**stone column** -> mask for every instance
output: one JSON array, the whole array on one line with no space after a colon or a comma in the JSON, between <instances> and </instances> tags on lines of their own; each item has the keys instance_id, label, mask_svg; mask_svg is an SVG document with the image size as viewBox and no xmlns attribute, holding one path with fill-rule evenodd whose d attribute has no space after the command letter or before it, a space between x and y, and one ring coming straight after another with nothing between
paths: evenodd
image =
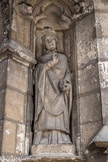
<instances>
[{"instance_id":1,"label":"stone column","mask_svg":"<svg viewBox=\"0 0 108 162\"><path fill-rule=\"evenodd\" d=\"M101 129L97 134L93 140L92 139L91 145L94 144L98 147L108 147L108 2L107 0L101 1L94 0L94 8L95 14L96 32L97 43L98 61L99 77L101 93L102 111L102 117L103 125Z\"/></svg>"},{"instance_id":2,"label":"stone column","mask_svg":"<svg viewBox=\"0 0 108 162\"><path fill-rule=\"evenodd\" d=\"M36 61L33 57L32 53L24 47L19 43L15 41L11 40L3 44L1 48L0 49L0 144L0 152L1 156L7 156L9 155L14 156L18 156L27 155L29 151L30 135L30 120L31 122L30 112L33 108L32 103L32 90L29 85L30 82L32 78L30 78L32 73L32 67L35 63L36 65ZM29 100L29 105L28 103Z\"/></svg>"}]
</instances>

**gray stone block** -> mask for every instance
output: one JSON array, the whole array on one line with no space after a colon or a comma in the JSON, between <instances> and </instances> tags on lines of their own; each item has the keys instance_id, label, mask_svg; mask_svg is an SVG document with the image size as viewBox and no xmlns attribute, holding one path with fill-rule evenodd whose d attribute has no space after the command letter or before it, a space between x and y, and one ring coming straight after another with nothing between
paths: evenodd
<instances>
[{"instance_id":1,"label":"gray stone block","mask_svg":"<svg viewBox=\"0 0 108 162\"><path fill-rule=\"evenodd\" d=\"M3 89L1 90L0 91L0 119L3 119L4 118L4 114L5 102L5 91L7 90Z\"/></svg>"},{"instance_id":2,"label":"gray stone block","mask_svg":"<svg viewBox=\"0 0 108 162\"><path fill-rule=\"evenodd\" d=\"M78 70L78 94L80 94L92 91L99 88L100 86L99 79L99 75L98 66L97 62L94 62L97 60L92 60L92 62L84 67L84 64L83 67L81 70Z\"/></svg>"},{"instance_id":3,"label":"gray stone block","mask_svg":"<svg viewBox=\"0 0 108 162\"><path fill-rule=\"evenodd\" d=\"M83 97L80 97L77 102L79 102L80 119L80 123L84 123L97 121L102 120L101 107L101 98L100 93L92 93L88 95Z\"/></svg>"},{"instance_id":4,"label":"gray stone block","mask_svg":"<svg viewBox=\"0 0 108 162\"><path fill-rule=\"evenodd\" d=\"M96 134L100 129L102 126L102 121L98 121L98 122L87 123L82 125L80 125L81 140L81 146L84 153L88 147L88 146L90 142Z\"/></svg>"},{"instance_id":5,"label":"gray stone block","mask_svg":"<svg viewBox=\"0 0 108 162\"><path fill-rule=\"evenodd\" d=\"M8 72L7 81L7 85L12 87L16 89L21 91L22 92L27 92L28 82L28 67L25 66L19 63L14 61L14 60L9 59L8 62L8 70L7 74Z\"/></svg>"},{"instance_id":6,"label":"gray stone block","mask_svg":"<svg viewBox=\"0 0 108 162\"><path fill-rule=\"evenodd\" d=\"M96 41L95 37L96 39L95 29L94 16L95 15L91 14L87 16L81 20L77 22L76 23L76 49L78 69L84 64L86 64L92 60L93 60L97 58L97 46Z\"/></svg>"},{"instance_id":7,"label":"gray stone block","mask_svg":"<svg viewBox=\"0 0 108 162\"><path fill-rule=\"evenodd\" d=\"M15 90L7 89L6 93L5 104L5 116L6 118L21 122L23 123L24 121L24 95L17 92Z\"/></svg>"},{"instance_id":8,"label":"gray stone block","mask_svg":"<svg viewBox=\"0 0 108 162\"><path fill-rule=\"evenodd\" d=\"M3 87L7 86L6 85L7 71L7 60L3 60L5 61L1 61L0 64L0 88Z\"/></svg>"}]
</instances>

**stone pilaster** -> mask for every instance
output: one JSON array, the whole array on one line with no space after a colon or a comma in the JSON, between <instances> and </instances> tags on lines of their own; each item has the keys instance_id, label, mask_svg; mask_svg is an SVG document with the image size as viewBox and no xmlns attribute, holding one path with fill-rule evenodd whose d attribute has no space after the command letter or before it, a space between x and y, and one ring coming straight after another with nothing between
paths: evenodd
<instances>
[{"instance_id":1,"label":"stone pilaster","mask_svg":"<svg viewBox=\"0 0 108 162\"><path fill-rule=\"evenodd\" d=\"M95 19L96 33L97 43L98 61L99 77L101 93L102 112L102 117L103 125L99 132L97 133L95 137L90 144L90 146L94 145L100 148L108 148L108 135L107 137L108 131L108 96L107 98L108 90L108 26L108 2L106 1L100 1L94 0L94 3Z\"/></svg>"},{"instance_id":2,"label":"stone pilaster","mask_svg":"<svg viewBox=\"0 0 108 162\"><path fill-rule=\"evenodd\" d=\"M89 154L88 153L87 147L90 141L95 135L102 125L101 108L101 104L100 85L99 80L98 61L97 48L95 30L95 23L94 15L93 11L92 13L86 16L80 20L76 22L76 36L75 34L76 42L75 46L76 64L76 95L74 102L76 102L77 111L77 115L76 119L78 119L72 122L75 122L78 126L78 134L76 140L77 149L78 153L85 153ZM75 117L73 113L73 115L73 120Z\"/></svg>"},{"instance_id":3,"label":"stone pilaster","mask_svg":"<svg viewBox=\"0 0 108 162\"><path fill-rule=\"evenodd\" d=\"M35 63L36 65L36 60L33 58L32 53L20 44L17 42L12 40L3 44L0 49L0 144L1 142L0 149L1 155L8 156L8 155L15 156L19 156L28 155L29 151L30 137L31 132L30 130L31 120L30 112L31 112L33 108L32 103L32 89L30 86L30 80L32 80L32 67Z\"/></svg>"}]
</instances>

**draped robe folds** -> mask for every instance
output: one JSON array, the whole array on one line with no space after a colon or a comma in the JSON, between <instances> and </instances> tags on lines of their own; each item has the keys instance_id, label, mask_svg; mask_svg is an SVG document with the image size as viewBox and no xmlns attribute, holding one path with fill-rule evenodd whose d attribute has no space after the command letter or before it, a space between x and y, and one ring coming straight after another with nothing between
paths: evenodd
<instances>
[{"instance_id":1,"label":"draped robe folds","mask_svg":"<svg viewBox=\"0 0 108 162\"><path fill-rule=\"evenodd\" d=\"M57 62L53 64L53 54L47 54L42 57L39 64L37 66L35 70L35 111L34 130L35 134L34 139L34 143L35 145L42 144L63 143L71 143L69 136L69 119L71 110L72 100L71 102L72 96L72 92L71 79L66 56L58 53L57 56L58 60ZM65 80L70 86L69 90L68 95L63 93L60 88L60 84L61 80Z\"/></svg>"}]
</instances>

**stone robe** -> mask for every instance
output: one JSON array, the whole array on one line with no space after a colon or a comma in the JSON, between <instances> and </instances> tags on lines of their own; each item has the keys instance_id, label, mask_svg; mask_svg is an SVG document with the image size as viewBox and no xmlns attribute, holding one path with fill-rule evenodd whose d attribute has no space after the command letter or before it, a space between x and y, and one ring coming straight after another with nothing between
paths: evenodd
<instances>
[{"instance_id":1,"label":"stone robe","mask_svg":"<svg viewBox=\"0 0 108 162\"><path fill-rule=\"evenodd\" d=\"M72 94L71 96L72 90L71 83L71 79L66 56L58 53L56 62L53 61L53 54L49 54L45 55L40 59L40 63L37 66L35 70L35 90L36 94L35 103L35 116L34 129L35 133L34 142L35 145L42 144L66 143L71 143L69 136L69 118L71 110L71 102ZM70 89L69 90L68 95L63 93L60 88L60 84L62 80L63 80L67 81L65 82L70 85Z\"/></svg>"}]
</instances>

